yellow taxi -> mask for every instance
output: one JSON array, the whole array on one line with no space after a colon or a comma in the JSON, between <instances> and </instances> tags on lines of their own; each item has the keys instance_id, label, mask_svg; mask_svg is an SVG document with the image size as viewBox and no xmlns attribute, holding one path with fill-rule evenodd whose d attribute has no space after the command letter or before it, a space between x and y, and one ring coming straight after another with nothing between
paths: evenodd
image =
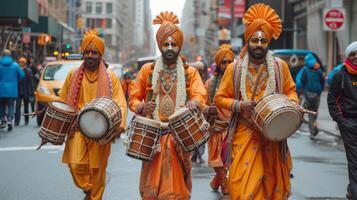
<instances>
[{"instance_id":1,"label":"yellow taxi","mask_svg":"<svg viewBox=\"0 0 357 200\"><path fill-rule=\"evenodd\" d=\"M75 68L80 66L83 61L79 60L62 60L60 61L56 61L48 62L42 71L39 82L38 86L35 92L36 100L36 109L39 111L45 109L47 106L48 102L56 101L60 100L58 93L64 83L67 75L71 69ZM37 115L37 123L40 127L44 116L44 112L40 113L42 114Z\"/></svg>"}]
</instances>

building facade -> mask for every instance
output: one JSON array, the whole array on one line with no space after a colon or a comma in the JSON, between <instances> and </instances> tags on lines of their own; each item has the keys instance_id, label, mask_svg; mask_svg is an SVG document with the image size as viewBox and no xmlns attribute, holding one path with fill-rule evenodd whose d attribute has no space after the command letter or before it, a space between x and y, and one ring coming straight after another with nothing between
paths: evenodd
<instances>
[{"instance_id":1,"label":"building facade","mask_svg":"<svg viewBox=\"0 0 357 200\"><path fill-rule=\"evenodd\" d=\"M351 0L343 0L339 1L327 0L289 0L289 4L291 4L293 8L293 20L294 28L298 30L295 32L293 40L294 42L294 48L313 50L321 59L329 72L338 62L339 64L344 58L344 51L348 44L357 40L357 1ZM323 25L323 10L332 6L334 6L334 2L339 7L344 8L346 14L344 24L345 22L345 29L335 32L329 32L324 30Z\"/></svg>"}]
</instances>

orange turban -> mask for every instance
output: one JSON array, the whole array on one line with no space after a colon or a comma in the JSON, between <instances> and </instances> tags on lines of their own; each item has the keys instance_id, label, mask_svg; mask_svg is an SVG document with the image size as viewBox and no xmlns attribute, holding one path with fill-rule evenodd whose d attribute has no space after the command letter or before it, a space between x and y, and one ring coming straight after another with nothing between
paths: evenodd
<instances>
[{"instance_id":1,"label":"orange turban","mask_svg":"<svg viewBox=\"0 0 357 200\"><path fill-rule=\"evenodd\" d=\"M161 12L159 16L158 14L154 20L153 19L153 24L161 24L161 25L158 31L157 30L156 38L158 46L161 49L162 44L164 40L168 38L170 36L175 39L179 46L181 48L183 44L183 32L174 24L179 24L179 21L176 15L172 12L164 11L166 12Z\"/></svg>"},{"instance_id":2,"label":"orange turban","mask_svg":"<svg viewBox=\"0 0 357 200\"><path fill-rule=\"evenodd\" d=\"M263 31L267 36L270 41L272 38L277 39L280 35L282 30L282 26L280 18L276 13L274 9L273 9L269 6L262 3L258 3L251 6L245 14L243 18L243 22L246 26L244 34L245 41L248 41L252 36L256 32L259 30ZM247 43L244 48L242 50L240 56L243 57L247 50Z\"/></svg>"},{"instance_id":3,"label":"orange turban","mask_svg":"<svg viewBox=\"0 0 357 200\"><path fill-rule=\"evenodd\" d=\"M18 61L19 63L22 62L26 64L27 61L26 58L22 57L20 57Z\"/></svg>"},{"instance_id":4,"label":"orange turban","mask_svg":"<svg viewBox=\"0 0 357 200\"><path fill-rule=\"evenodd\" d=\"M94 29L89 29L84 35L83 42L82 40L81 47L81 52L84 52L88 45L92 43L98 50L101 56L103 55L105 49L105 45L104 40L99 37L99 33L98 31Z\"/></svg>"},{"instance_id":5,"label":"orange turban","mask_svg":"<svg viewBox=\"0 0 357 200\"><path fill-rule=\"evenodd\" d=\"M226 57L228 57L232 62L234 58L234 54L231 50L231 46L227 44L224 44L220 46L215 55L215 61L216 65L220 65L221 61Z\"/></svg>"}]
</instances>

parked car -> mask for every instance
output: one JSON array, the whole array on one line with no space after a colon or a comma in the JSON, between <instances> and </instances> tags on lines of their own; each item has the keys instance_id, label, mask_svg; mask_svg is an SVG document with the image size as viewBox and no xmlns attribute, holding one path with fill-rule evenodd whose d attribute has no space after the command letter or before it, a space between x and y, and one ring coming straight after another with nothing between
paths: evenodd
<instances>
[{"instance_id":1,"label":"parked car","mask_svg":"<svg viewBox=\"0 0 357 200\"><path fill-rule=\"evenodd\" d=\"M60 100L58 93L71 69L81 66L82 61L78 60L62 60L58 61L48 62L44 68L41 74L38 86L35 92L36 98L36 110L42 110L46 108L49 102L56 101ZM37 125L41 125L45 113L40 113L42 114L37 115Z\"/></svg>"},{"instance_id":2,"label":"parked car","mask_svg":"<svg viewBox=\"0 0 357 200\"><path fill-rule=\"evenodd\" d=\"M314 55L321 67L322 71L326 72L325 71L325 68L322 63L319 57L313 52L309 50L291 49L275 49L277 50L273 50L273 55L282 59L289 65L291 74L295 81L295 78L297 74L304 65L305 61L304 60L305 56L310 53Z\"/></svg>"},{"instance_id":3,"label":"parked car","mask_svg":"<svg viewBox=\"0 0 357 200\"><path fill-rule=\"evenodd\" d=\"M137 70L140 71L141 67L145 64L151 62L155 62L156 58L157 57L150 56L152 57L142 57L137 59Z\"/></svg>"}]
</instances>

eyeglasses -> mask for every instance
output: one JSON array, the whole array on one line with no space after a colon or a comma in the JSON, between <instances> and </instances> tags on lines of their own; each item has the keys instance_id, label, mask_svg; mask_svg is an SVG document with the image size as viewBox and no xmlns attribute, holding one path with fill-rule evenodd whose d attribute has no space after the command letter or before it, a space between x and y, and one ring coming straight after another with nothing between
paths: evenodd
<instances>
[{"instance_id":1,"label":"eyeglasses","mask_svg":"<svg viewBox=\"0 0 357 200\"><path fill-rule=\"evenodd\" d=\"M230 60L224 60L220 62L222 63L220 64L229 64L233 62Z\"/></svg>"}]
</instances>

